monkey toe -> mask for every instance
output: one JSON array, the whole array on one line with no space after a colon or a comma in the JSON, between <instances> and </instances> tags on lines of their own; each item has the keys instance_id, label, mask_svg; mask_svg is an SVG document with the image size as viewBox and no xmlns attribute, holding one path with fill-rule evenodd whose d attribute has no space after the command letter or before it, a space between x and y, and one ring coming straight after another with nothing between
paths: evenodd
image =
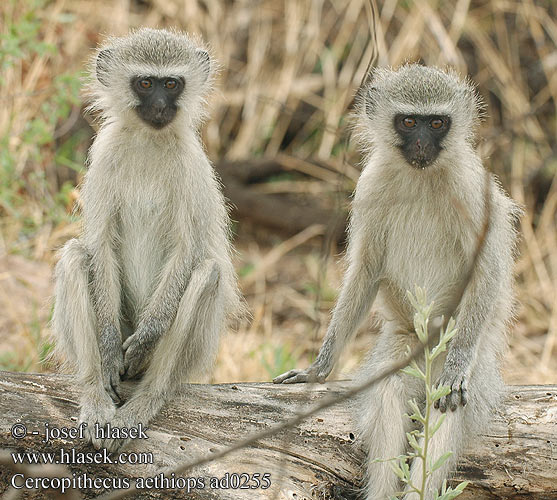
<instances>
[{"instance_id":1,"label":"monkey toe","mask_svg":"<svg viewBox=\"0 0 557 500\"><path fill-rule=\"evenodd\" d=\"M304 383L310 381L311 377L309 370L293 369L275 378L273 382L278 384L282 383L287 384Z\"/></svg>"},{"instance_id":2,"label":"monkey toe","mask_svg":"<svg viewBox=\"0 0 557 500\"><path fill-rule=\"evenodd\" d=\"M107 451L112 453L116 453L122 449L127 443L130 440L124 439L115 439L109 438L111 439L106 439L102 440L102 447L106 449Z\"/></svg>"},{"instance_id":3,"label":"monkey toe","mask_svg":"<svg viewBox=\"0 0 557 500\"><path fill-rule=\"evenodd\" d=\"M305 383L309 382L311 383L315 382L322 383L326 380L326 375L318 374L320 373L319 368L313 365L308 368L304 370L296 369L291 370L273 379L273 382L277 384L283 383L286 384Z\"/></svg>"},{"instance_id":4,"label":"monkey toe","mask_svg":"<svg viewBox=\"0 0 557 500\"><path fill-rule=\"evenodd\" d=\"M299 370L293 369L278 376L273 379L273 383L278 384L284 383L289 378L293 377L301 371Z\"/></svg>"}]
</instances>

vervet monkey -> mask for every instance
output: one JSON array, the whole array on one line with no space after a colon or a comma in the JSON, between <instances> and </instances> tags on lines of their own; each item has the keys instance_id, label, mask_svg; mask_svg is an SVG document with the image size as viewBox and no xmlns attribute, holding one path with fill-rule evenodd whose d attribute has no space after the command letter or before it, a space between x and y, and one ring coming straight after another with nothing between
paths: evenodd
<instances>
[{"instance_id":1,"label":"vervet monkey","mask_svg":"<svg viewBox=\"0 0 557 500\"><path fill-rule=\"evenodd\" d=\"M454 465L465 444L480 430L501 398L504 389L498 361L506 346L505 328L512 314L513 261L516 237L514 223L521 212L483 167L475 146L474 134L482 111L479 98L471 84L460 79L454 72L410 64L397 70L378 69L360 93L357 103L357 137L366 156L365 165L356 188L350 223L347 256L348 267L324 342L314 363L306 370L292 370L276 378L275 383L323 381L330 373L348 339L355 333L375 300L383 320L382 331L362 371L362 378L370 378L406 355L407 346L414 348L419 341L413 331L413 310L406 293L421 285L434 303L432 318L454 313L458 332L433 368L438 384L449 386L452 392L437 402L435 413L447 412L445 421L430 442L429 455L434 462L444 452L453 451L452 457L428 479L427 498L432 498ZM413 398L425 404L424 382L398 372L376 384L359 399L356 415L360 438L368 452L366 496L368 500L384 500L404 488L388 464L374 459L392 459L408 451L406 434L416 426L403 414L412 412L407 402ZM420 459L411 463L411 477L414 484L421 484L422 466ZM479 254L475 256L486 218L488 224ZM409 492L404 498L413 499L417 496Z\"/></svg>"},{"instance_id":2,"label":"vervet monkey","mask_svg":"<svg viewBox=\"0 0 557 500\"><path fill-rule=\"evenodd\" d=\"M100 129L89 152L88 167L83 187L83 234L64 245L55 272L55 305L52 324L57 336L57 348L75 368L82 391L80 420L87 423L93 445L116 451L126 440L94 438L94 423L124 428L148 423L181 383L205 375L212 367L227 319L238 310L240 300L231 257L228 214L220 187L200 140L199 128L205 113L205 96L211 88L212 64L209 54L186 35L175 31L140 29L123 38L110 38L95 54L90 82L93 109L101 112ZM132 396L120 408L120 380L142 377Z\"/></svg>"}]
</instances>

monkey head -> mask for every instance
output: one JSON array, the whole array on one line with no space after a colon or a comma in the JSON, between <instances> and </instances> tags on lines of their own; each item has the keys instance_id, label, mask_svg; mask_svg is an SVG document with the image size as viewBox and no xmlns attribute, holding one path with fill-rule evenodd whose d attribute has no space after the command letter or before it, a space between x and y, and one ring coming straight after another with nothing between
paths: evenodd
<instances>
[{"instance_id":1,"label":"monkey head","mask_svg":"<svg viewBox=\"0 0 557 500\"><path fill-rule=\"evenodd\" d=\"M105 118L118 119L137 122L150 130L157 131L168 129L170 124L181 125L196 128L204 117L204 97L211 86L212 66L210 57L207 51L198 47L188 35L175 31L142 28L123 38L109 38L97 52L93 61L89 88L93 97L92 109L99 109Z\"/></svg>"},{"instance_id":2,"label":"monkey head","mask_svg":"<svg viewBox=\"0 0 557 500\"><path fill-rule=\"evenodd\" d=\"M461 79L453 70L445 70L413 64L407 64L398 69L377 69L372 72L370 80L361 90L357 100L357 133L363 147L383 155L385 159L400 159L405 164L422 170L440 163L450 163L464 146L473 144L475 131L482 113L482 105L473 85L469 81Z\"/></svg>"}]
</instances>

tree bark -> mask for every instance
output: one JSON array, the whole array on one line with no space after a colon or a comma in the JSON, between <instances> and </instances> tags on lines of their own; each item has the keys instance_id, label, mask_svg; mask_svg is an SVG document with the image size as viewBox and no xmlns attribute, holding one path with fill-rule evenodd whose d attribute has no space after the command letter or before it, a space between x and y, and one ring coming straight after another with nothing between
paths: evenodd
<instances>
[{"instance_id":1,"label":"tree bark","mask_svg":"<svg viewBox=\"0 0 557 500\"><path fill-rule=\"evenodd\" d=\"M275 385L268 383L243 383L219 385L185 385L179 397L165 408L149 426L148 439L137 439L123 451L152 454L153 464L78 464L79 453L96 451L80 439L61 438L45 441L45 429L78 427L78 390L72 377L49 374L31 374L0 372L0 448L22 452L51 452L61 458L63 450L75 462L67 465L75 477L129 479L153 477L161 467L170 467L216 451L253 433L277 424L313 404L326 394L342 393L347 382L330 382L323 385ZM202 467L174 477L202 478L204 485L187 493L183 490L148 489L130 498L256 499L261 498L296 499L354 499L361 484L361 472L364 455L354 436L349 404L339 404L311 417L295 428L278 434ZM503 498L557 499L557 386L513 386L488 433L477 440L462 459L453 482L468 480L472 482L459 498L476 500ZM12 455L5 452L0 458L0 494L7 491L15 474L46 476L49 472L42 466L28 467L14 466ZM40 490L26 490L23 498L53 498L53 493ZM27 427L27 437L16 439L12 436L12 428L18 422ZM102 487L82 489L83 498L91 498L106 490ZM270 474L271 489L256 488L258 473L261 484L265 473ZM21 475L15 479L18 485L24 481ZM242 484L253 489L235 489ZM55 475L63 473L58 465Z\"/></svg>"}]
</instances>

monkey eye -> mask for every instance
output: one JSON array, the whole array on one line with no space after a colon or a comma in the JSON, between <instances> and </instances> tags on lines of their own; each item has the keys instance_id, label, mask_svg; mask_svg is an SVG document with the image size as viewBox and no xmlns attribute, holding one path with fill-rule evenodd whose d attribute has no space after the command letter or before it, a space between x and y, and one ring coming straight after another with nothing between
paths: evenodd
<instances>
[{"instance_id":1,"label":"monkey eye","mask_svg":"<svg viewBox=\"0 0 557 500\"><path fill-rule=\"evenodd\" d=\"M164 84L165 88L172 90L176 88L177 86L177 81L174 79L167 79Z\"/></svg>"},{"instance_id":2,"label":"monkey eye","mask_svg":"<svg viewBox=\"0 0 557 500\"><path fill-rule=\"evenodd\" d=\"M432 121L431 119L430 126L434 129L439 129L443 127L444 123L445 122L441 119L433 119Z\"/></svg>"},{"instance_id":3,"label":"monkey eye","mask_svg":"<svg viewBox=\"0 0 557 500\"><path fill-rule=\"evenodd\" d=\"M148 89L152 87L152 82L150 79L146 78L147 79L142 79L138 81L138 84L139 88L144 89Z\"/></svg>"},{"instance_id":4,"label":"monkey eye","mask_svg":"<svg viewBox=\"0 0 557 500\"><path fill-rule=\"evenodd\" d=\"M408 128L411 128L415 126L416 125L416 121L414 118L410 117L405 117L402 121L403 125Z\"/></svg>"}]
</instances>

